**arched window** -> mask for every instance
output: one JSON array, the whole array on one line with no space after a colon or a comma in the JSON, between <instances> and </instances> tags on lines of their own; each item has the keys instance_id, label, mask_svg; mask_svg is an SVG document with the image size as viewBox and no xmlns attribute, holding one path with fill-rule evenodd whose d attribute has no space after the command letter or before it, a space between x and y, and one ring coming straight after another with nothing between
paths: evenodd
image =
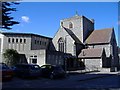
<instances>
[{"instance_id":1,"label":"arched window","mask_svg":"<svg viewBox=\"0 0 120 90\"><path fill-rule=\"evenodd\" d=\"M64 42L63 38L60 38L58 41L58 50L62 52L64 52Z\"/></svg>"},{"instance_id":2,"label":"arched window","mask_svg":"<svg viewBox=\"0 0 120 90\"><path fill-rule=\"evenodd\" d=\"M61 26L63 26L63 22L61 22Z\"/></svg>"},{"instance_id":3,"label":"arched window","mask_svg":"<svg viewBox=\"0 0 120 90\"><path fill-rule=\"evenodd\" d=\"M69 28L73 28L73 25L70 21L69 26Z\"/></svg>"}]
</instances>

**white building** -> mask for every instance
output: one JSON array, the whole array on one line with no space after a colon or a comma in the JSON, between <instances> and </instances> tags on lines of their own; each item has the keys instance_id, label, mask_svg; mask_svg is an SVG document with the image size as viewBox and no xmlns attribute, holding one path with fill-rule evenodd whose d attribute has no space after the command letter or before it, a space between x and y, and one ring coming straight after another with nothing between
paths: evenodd
<instances>
[{"instance_id":1,"label":"white building","mask_svg":"<svg viewBox=\"0 0 120 90\"><path fill-rule=\"evenodd\" d=\"M3 60L4 62L4 58L2 54L4 53L6 49L12 49L17 50L21 57L20 58L20 62L23 63L27 62L28 63L32 63L36 64L41 65L49 63L54 64L59 64L63 65L65 63L61 60L63 57L63 53L62 53L55 51L54 50L54 49L51 44L52 40L53 39L48 37L37 35L38 34L24 33L15 33L9 32L11 33L5 32L1 32L0 35L0 60ZM49 52L51 51L52 53Z\"/></svg>"}]
</instances>

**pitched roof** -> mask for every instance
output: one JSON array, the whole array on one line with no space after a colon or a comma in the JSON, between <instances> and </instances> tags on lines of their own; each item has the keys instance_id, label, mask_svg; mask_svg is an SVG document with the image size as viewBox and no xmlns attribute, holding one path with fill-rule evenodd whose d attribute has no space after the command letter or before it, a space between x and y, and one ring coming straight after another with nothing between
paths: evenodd
<instances>
[{"instance_id":1,"label":"pitched roof","mask_svg":"<svg viewBox=\"0 0 120 90\"><path fill-rule=\"evenodd\" d=\"M97 30L93 31L89 37L87 38L85 42L88 44L94 44L105 43L109 43L112 35L113 29L114 28L107 28L105 29Z\"/></svg>"},{"instance_id":2,"label":"pitched roof","mask_svg":"<svg viewBox=\"0 0 120 90\"><path fill-rule=\"evenodd\" d=\"M73 39L73 40L77 43L83 44L82 43L76 36L72 31L64 27L63 27L66 31Z\"/></svg>"},{"instance_id":3,"label":"pitched roof","mask_svg":"<svg viewBox=\"0 0 120 90\"><path fill-rule=\"evenodd\" d=\"M103 49L101 48L93 48L89 49L90 48L86 49L83 49L82 52L77 56L80 58L101 58L101 57L103 53Z\"/></svg>"}]
</instances>

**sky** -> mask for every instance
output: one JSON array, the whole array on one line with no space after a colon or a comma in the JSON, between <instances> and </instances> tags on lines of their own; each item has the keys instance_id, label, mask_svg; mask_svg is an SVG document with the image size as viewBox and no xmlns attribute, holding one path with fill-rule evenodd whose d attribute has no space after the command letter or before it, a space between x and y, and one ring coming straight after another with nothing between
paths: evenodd
<instances>
[{"instance_id":1,"label":"sky","mask_svg":"<svg viewBox=\"0 0 120 90\"><path fill-rule=\"evenodd\" d=\"M17 9L17 11L12 13L12 15L14 18L14 20L16 20L20 22L20 24L18 25L14 25L12 30L11 31L15 32L32 33L33 33L49 37L54 37L55 33L58 31L60 24L60 20L74 16L76 12L76 10L81 17L82 15L90 19L94 19L95 21L95 29L111 28L114 27L115 32L117 40L118 42L118 23L119 25L118 20L118 3L116 2L22 2L18 5L15 5L15 6Z\"/></svg>"}]
</instances>

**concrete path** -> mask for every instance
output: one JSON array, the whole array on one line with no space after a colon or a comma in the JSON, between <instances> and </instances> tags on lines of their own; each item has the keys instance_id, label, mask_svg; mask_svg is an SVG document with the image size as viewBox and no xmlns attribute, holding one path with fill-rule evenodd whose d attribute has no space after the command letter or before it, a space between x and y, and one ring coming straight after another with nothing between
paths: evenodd
<instances>
[{"instance_id":1,"label":"concrete path","mask_svg":"<svg viewBox=\"0 0 120 90\"><path fill-rule=\"evenodd\" d=\"M80 81L84 81L94 79L100 78L107 77L114 75L118 75L120 73L118 72L82 72L81 70L78 70L74 71L67 71L67 72L70 76L73 75L78 75L79 74L80 75L79 80ZM78 79L78 78L77 77L77 79Z\"/></svg>"}]
</instances>

